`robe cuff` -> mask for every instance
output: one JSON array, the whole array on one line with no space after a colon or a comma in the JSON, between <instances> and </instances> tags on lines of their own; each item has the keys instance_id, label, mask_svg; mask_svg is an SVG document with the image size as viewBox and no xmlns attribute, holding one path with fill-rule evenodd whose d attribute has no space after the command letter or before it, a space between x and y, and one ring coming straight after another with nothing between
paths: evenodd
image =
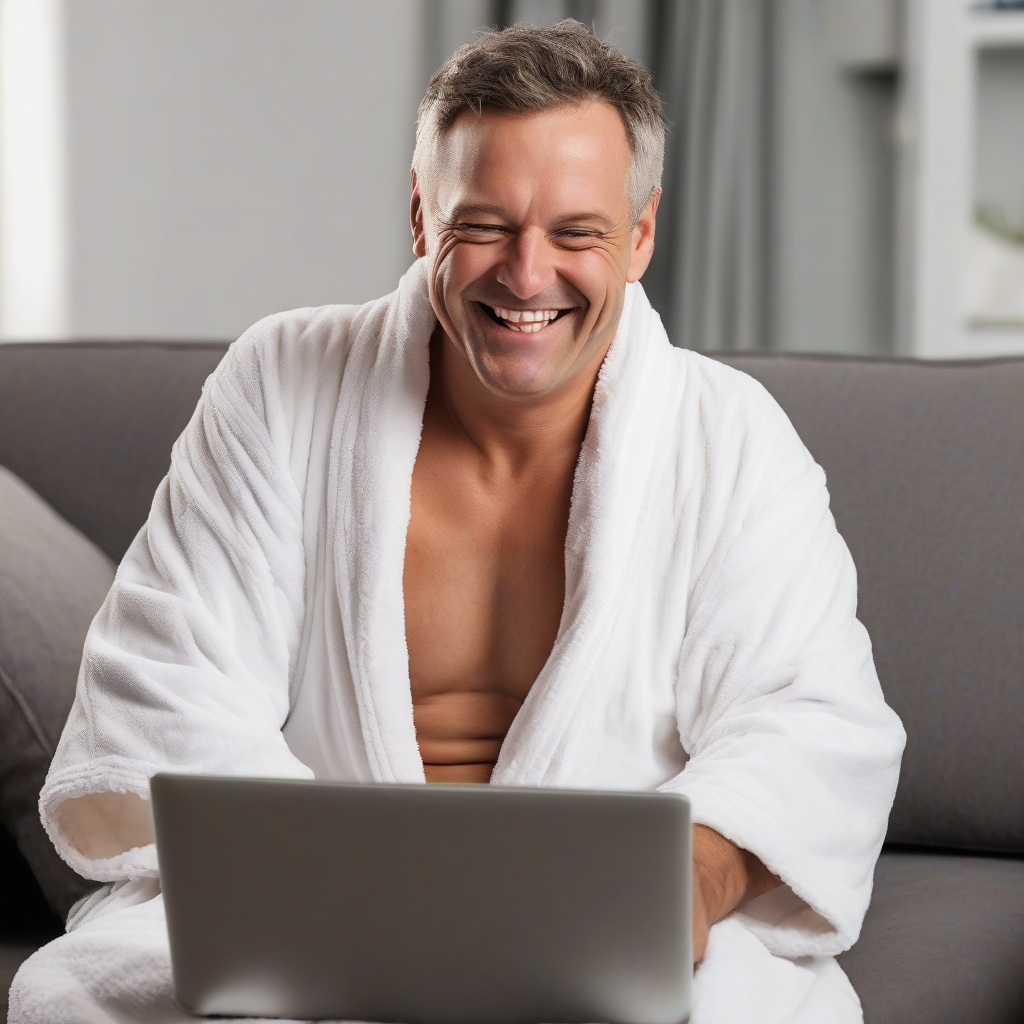
<instances>
[{"instance_id":1,"label":"robe cuff","mask_svg":"<svg viewBox=\"0 0 1024 1024\"><path fill-rule=\"evenodd\" d=\"M149 802L150 796L149 778L161 770L159 766L118 757L109 757L70 767L49 777L40 792L39 807L42 824L60 856L74 870L83 877L103 882L110 882L148 877L155 878L159 876L155 843L133 848L114 857L95 859L86 857L71 844L60 829L54 817L57 808L67 800L95 793L134 793Z\"/></svg>"},{"instance_id":2,"label":"robe cuff","mask_svg":"<svg viewBox=\"0 0 1024 1024\"><path fill-rule=\"evenodd\" d=\"M783 886L749 902L734 914L772 953L790 958L809 956L833 956L851 947L858 937L867 903L823 871L819 859L769 814L734 791L705 780L690 781L678 777L658 790L683 794L690 800L692 824L709 826L730 841L756 855L769 870L783 881Z\"/></svg>"}]
</instances>

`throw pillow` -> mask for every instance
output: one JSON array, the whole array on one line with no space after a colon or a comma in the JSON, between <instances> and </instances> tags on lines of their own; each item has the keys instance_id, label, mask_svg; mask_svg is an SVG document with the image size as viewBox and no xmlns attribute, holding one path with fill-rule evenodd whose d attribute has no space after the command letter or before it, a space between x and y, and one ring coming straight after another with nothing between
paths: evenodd
<instances>
[{"instance_id":1,"label":"throw pillow","mask_svg":"<svg viewBox=\"0 0 1024 1024\"><path fill-rule=\"evenodd\" d=\"M97 885L79 876L59 858L39 820L38 797L73 700L86 630L113 582L114 563L14 474L0 466L0 821L10 832L35 875L50 905L63 919L74 902Z\"/></svg>"}]
</instances>

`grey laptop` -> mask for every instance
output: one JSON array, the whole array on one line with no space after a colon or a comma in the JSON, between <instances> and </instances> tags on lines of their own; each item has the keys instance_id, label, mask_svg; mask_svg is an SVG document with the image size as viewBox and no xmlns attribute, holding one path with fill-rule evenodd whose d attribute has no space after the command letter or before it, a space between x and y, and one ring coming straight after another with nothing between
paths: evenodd
<instances>
[{"instance_id":1,"label":"grey laptop","mask_svg":"<svg viewBox=\"0 0 1024 1024\"><path fill-rule=\"evenodd\" d=\"M690 814L687 799L677 795L503 788L486 786L367 785L159 774L150 783L176 996L192 1013L435 1024L536 1024L541 1023L678 1024L688 1019L692 975Z\"/></svg>"}]
</instances>

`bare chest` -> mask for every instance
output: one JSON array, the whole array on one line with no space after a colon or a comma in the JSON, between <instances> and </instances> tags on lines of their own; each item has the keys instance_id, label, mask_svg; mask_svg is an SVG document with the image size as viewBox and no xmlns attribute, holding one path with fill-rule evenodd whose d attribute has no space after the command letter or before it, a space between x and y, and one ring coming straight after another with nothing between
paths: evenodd
<instances>
[{"instance_id":1,"label":"bare chest","mask_svg":"<svg viewBox=\"0 0 1024 1024\"><path fill-rule=\"evenodd\" d=\"M428 781L487 781L508 728L549 656L558 631L564 599L564 550L572 482L561 474L491 488L439 445L436 450L426 430L413 476L411 514L404 569L406 631L415 722Z\"/></svg>"}]
</instances>

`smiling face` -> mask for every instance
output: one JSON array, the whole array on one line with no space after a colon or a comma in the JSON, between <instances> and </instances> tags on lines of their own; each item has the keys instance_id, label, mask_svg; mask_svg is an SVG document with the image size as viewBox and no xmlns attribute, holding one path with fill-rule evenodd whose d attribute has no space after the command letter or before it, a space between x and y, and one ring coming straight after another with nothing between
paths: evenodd
<instances>
[{"instance_id":1,"label":"smiling face","mask_svg":"<svg viewBox=\"0 0 1024 1024\"><path fill-rule=\"evenodd\" d=\"M657 192L632 226L626 185L631 156L621 117L609 103L595 101L522 114L485 108L481 116L466 110L440 139L433 157L431 181L420 183L414 172L411 211L416 255L430 257L430 298L441 326L454 346L468 361L477 379L492 394L516 401L540 400L600 364L618 325L626 283L640 279L653 253Z\"/></svg>"}]
</instances>

